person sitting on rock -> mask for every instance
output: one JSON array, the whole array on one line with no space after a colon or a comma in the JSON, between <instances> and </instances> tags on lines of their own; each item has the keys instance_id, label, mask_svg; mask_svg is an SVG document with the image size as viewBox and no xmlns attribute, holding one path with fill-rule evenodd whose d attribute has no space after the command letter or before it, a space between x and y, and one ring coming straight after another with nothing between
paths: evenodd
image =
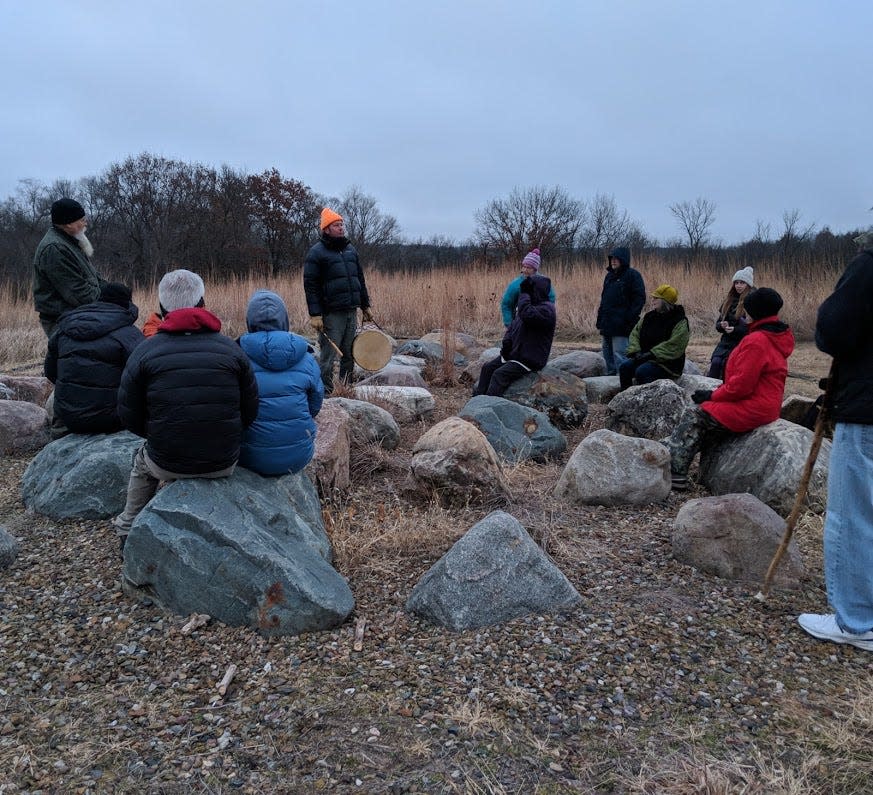
<instances>
[{"instance_id":1,"label":"person sitting on rock","mask_svg":"<svg viewBox=\"0 0 873 795\"><path fill-rule=\"evenodd\" d=\"M537 274L541 265L540 248L535 248L523 258L520 269L520 274L508 284L501 301L501 317L505 328L509 327L516 313L521 284L525 278ZM553 286L549 294L549 299L553 304L556 299Z\"/></svg>"},{"instance_id":2,"label":"person sitting on rock","mask_svg":"<svg viewBox=\"0 0 873 795\"><path fill-rule=\"evenodd\" d=\"M117 394L123 371L130 354L144 339L143 335L134 325L138 315L138 307L131 302L132 293L129 287L118 283L103 283L98 300L66 311L60 315L55 330L49 339L43 374L55 385L51 434L56 438L68 432L84 434L107 434L121 431L122 425L117 413Z\"/></svg>"},{"instance_id":3,"label":"person sitting on rock","mask_svg":"<svg viewBox=\"0 0 873 795\"><path fill-rule=\"evenodd\" d=\"M146 440L133 461L124 511L113 520L123 548L132 522L157 491L159 482L185 478L219 478L231 475L237 463L244 429L253 424L258 412L258 387L248 358L236 342L220 333L221 321L204 307L204 283L198 274L182 269L168 272L160 281L158 291L163 320L157 333L143 341L131 355L123 372L118 395L118 413L124 427Z\"/></svg>"},{"instance_id":4,"label":"person sitting on rock","mask_svg":"<svg viewBox=\"0 0 873 795\"><path fill-rule=\"evenodd\" d=\"M659 379L677 379L682 375L685 362L685 353L690 337L690 327L683 307L677 304L679 292L670 285L662 284L652 293L654 308L643 316L631 331L625 359L619 367L621 390L627 389L633 384L647 384Z\"/></svg>"},{"instance_id":5,"label":"person sitting on rock","mask_svg":"<svg viewBox=\"0 0 873 795\"><path fill-rule=\"evenodd\" d=\"M715 390L696 390L691 397L697 406L687 407L672 434L665 442L671 453L671 471L673 490L684 491L688 486L688 471L695 455L701 448L729 435L748 432L778 419L781 411L785 383L788 370L787 361L794 348L794 337L790 327L779 319L778 314L783 304L781 296L772 288L761 288L749 294L745 301L745 311L751 319L749 330L727 360L724 383Z\"/></svg>"},{"instance_id":6,"label":"person sitting on rock","mask_svg":"<svg viewBox=\"0 0 873 795\"><path fill-rule=\"evenodd\" d=\"M479 380L473 394L478 395L501 396L512 383L530 372L542 369L548 361L556 326L556 314L555 305L549 298L552 282L546 277L531 274L522 281L515 316L505 333L502 343L500 355L483 365Z\"/></svg>"},{"instance_id":7,"label":"person sitting on rock","mask_svg":"<svg viewBox=\"0 0 873 795\"><path fill-rule=\"evenodd\" d=\"M284 302L275 292L258 289L251 298L246 313L247 333L240 338L239 344L251 361L258 385L259 405L257 419L244 433L239 462L240 466L268 476L300 471L313 458L317 428L313 418L319 413L325 395L319 366L306 339L289 331L289 318Z\"/></svg>"}]
</instances>

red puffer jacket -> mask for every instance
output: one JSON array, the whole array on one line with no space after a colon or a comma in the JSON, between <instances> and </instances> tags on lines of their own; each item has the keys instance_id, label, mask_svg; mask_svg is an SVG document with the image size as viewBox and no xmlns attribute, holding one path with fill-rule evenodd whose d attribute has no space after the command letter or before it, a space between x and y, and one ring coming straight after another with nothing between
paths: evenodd
<instances>
[{"instance_id":1,"label":"red puffer jacket","mask_svg":"<svg viewBox=\"0 0 873 795\"><path fill-rule=\"evenodd\" d=\"M702 404L701 408L730 430L737 433L746 432L779 419L788 369L787 360L794 348L794 337L789 327L775 315L752 322L749 332L730 355L727 362L724 383L714 391L710 400Z\"/></svg>"}]
</instances>

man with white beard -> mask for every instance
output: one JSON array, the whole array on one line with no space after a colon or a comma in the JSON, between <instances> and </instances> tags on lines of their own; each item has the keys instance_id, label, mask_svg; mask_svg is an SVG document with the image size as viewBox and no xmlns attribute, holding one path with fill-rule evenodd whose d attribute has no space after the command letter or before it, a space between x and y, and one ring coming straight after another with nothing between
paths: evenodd
<instances>
[{"instance_id":1,"label":"man with white beard","mask_svg":"<svg viewBox=\"0 0 873 795\"><path fill-rule=\"evenodd\" d=\"M51 336L57 324L58 317L65 311L98 300L102 285L106 283L89 261L94 249L85 235L87 223L83 206L71 198L63 198L54 202L51 207L52 226L38 245L34 259L33 288L34 304L42 326L47 336Z\"/></svg>"}]
</instances>

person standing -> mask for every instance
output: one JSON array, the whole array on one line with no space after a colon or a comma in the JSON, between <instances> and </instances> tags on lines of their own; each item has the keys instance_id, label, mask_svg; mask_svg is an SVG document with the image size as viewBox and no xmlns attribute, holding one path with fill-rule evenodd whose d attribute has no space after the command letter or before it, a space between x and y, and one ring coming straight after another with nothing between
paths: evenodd
<instances>
[{"instance_id":1,"label":"person standing","mask_svg":"<svg viewBox=\"0 0 873 795\"><path fill-rule=\"evenodd\" d=\"M37 246L33 263L33 297L35 309L39 314L40 323L47 337L54 332L59 317L63 312L98 300L101 288L106 282L97 272L90 260L94 249L85 234L87 223L85 211L80 203L70 198L61 198L51 205L51 226Z\"/></svg>"},{"instance_id":2,"label":"person standing","mask_svg":"<svg viewBox=\"0 0 873 795\"><path fill-rule=\"evenodd\" d=\"M685 353L690 337L690 327L683 307L678 304L678 291L670 285L662 284L651 294L655 305L632 329L626 351L626 358L619 367L620 384L623 391L633 384L647 384L659 379L677 379L682 375L685 362Z\"/></svg>"},{"instance_id":3,"label":"person standing","mask_svg":"<svg viewBox=\"0 0 873 795\"><path fill-rule=\"evenodd\" d=\"M329 208L323 208L320 218L321 239L310 248L305 259L303 277L305 294L311 325L319 335L319 364L322 378L327 395L333 391L336 351L330 341L338 347L342 354L339 369L339 379L350 382L353 372L352 346L357 329L357 309L361 309L363 322L372 321L369 298L363 273L356 250L345 236L343 217Z\"/></svg>"},{"instance_id":4,"label":"person standing","mask_svg":"<svg viewBox=\"0 0 873 795\"><path fill-rule=\"evenodd\" d=\"M522 259L520 274L510 282L505 291L501 303L501 316L505 328L509 327L515 315L520 293L520 287L524 279L538 273L541 266L540 248L535 248ZM554 288L550 287L549 300L555 304L555 295Z\"/></svg>"},{"instance_id":5,"label":"person standing","mask_svg":"<svg viewBox=\"0 0 873 795\"><path fill-rule=\"evenodd\" d=\"M602 352L606 365L607 375L615 375L625 358L630 333L637 322L646 300L645 286L641 274L630 266L631 257L629 248L621 246L614 249L608 257L607 273L604 279L600 303L598 309L596 325L602 336Z\"/></svg>"},{"instance_id":6,"label":"person standing","mask_svg":"<svg viewBox=\"0 0 873 795\"><path fill-rule=\"evenodd\" d=\"M722 335L712 354L708 377L723 380L726 361L731 352L739 343L748 330L748 322L743 308L744 302L754 285L754 274L751 265L739 270L734 274L731 288L720 309L715 330Z\"/></svg>"},{"instance_id":7,"label":"person standing","mask_svg":"<svg viewBox=\"0 0 873 795\"><path fill-rule=\"evenodd\" d=\"M854 239L861 251L849 263L831 295L819 306L815 337L818 348L834 358L827 410L835 425L829 463L827 509L824 530L824 565L827 594L833 613L800 615L797 622L812 637L873 651L873 347L870 342L873 337L873 232L873 228Z\"/></svg>"}]
</instances>

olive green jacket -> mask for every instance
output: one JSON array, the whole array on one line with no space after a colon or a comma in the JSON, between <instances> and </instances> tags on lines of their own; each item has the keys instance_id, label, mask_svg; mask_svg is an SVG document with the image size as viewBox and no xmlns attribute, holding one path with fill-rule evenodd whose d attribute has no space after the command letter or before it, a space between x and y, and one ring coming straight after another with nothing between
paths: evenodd
<instances>
[{"instance_id":1,"label":"olive green jacket","mask_svg":"<svg viewBox=\"0 0 873 795\"><path fill-rule=\"evenodd\" d=\"M74 238L53 225L42 239L37 248L33 264L33 289L34 305L42 320L55 321L63 311L96 301L99 297L101 288L105 281L97 272Z\"/></svg>"}]
</instances>

